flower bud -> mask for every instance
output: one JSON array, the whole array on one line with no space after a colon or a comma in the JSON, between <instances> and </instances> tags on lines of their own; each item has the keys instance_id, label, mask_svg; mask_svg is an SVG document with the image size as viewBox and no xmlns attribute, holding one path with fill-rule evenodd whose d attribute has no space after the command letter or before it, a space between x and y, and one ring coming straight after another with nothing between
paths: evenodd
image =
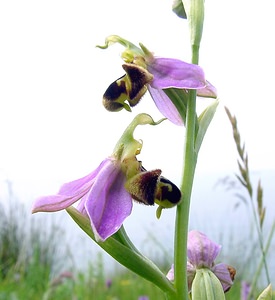
<instances>
[{"instance_id":1,"label":"flower bud","mask_svg":"<svg viewBox=\"0 0 275 300\"><path fill-rule=\"evenodd\" d=\"M199 47L202 35L204 18L204 0L182 0L187 17L187 19L189 23L190 35L191 45Z\"/></svg>"},{"instance_id":2,"label":"flower bud","mask_svg":"<svg viewBox=\"0 0 275 300\"><path fill-rule=\"evenodd\" d=\"M210 270L206 268L201 268L196 270L196 274L192 284L192 299L201 300L221 300L225 299L224 292L221 284L219 280L214 273Z\"/></svg>"},{"instance_id":3,"label":"flower bud","mask_svg":"<svg viewBox=\"0 0 275 300\"><path fill-rule=\"evenodd\" d=\"M272 287L270 283L262 292L257 299L258 300L272 300Z\"/></svg>"}]
</instances>

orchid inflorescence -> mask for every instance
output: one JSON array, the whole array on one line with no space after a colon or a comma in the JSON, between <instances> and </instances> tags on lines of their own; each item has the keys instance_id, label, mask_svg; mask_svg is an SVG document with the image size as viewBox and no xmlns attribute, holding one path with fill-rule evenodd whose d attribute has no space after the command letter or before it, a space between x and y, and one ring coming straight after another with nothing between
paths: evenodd
<instances>
[{"instance_id":1,"label":"orchid inflorescence","mask_svg":"<svg viewBox=\"0 0 275 300\"><path fill-rule=\"evenodd\" d=\"M217 98L216 90L205 78L203 69L196 63L187 63L178 59L158 57L151 52L141 43L137 46L127 40L116 35L112 35L106 38L104 46L96 46L104 50L116 42L120 44L125 48L121 55L123 61L122 68L126 73L110 84L103 95L103 105L108 111L117 112L124 109L130 112L136 106L147 91L164 118L155 122L152 117L146 113L142 113L134 117L119 139L110 156L103 159L96 169L84 177L64 184L56 195L44 196L35 200L33 207L33 213L66 210L83 230L100 246L119 262L131 270L149 280L163 290L168 299L183 299L183 295L191 292L194 299L224 299L224 292L230 289L234 279L235 269L225 264L216 264L214 261L220 251L221 246L213 242L202 233L197 231L191 231L187 237L188 223L184 226L178 225L188 214L191 189L198 152L207 129L213 117L218 104L217 100L203 111L197 118L195 109L196 96ZM177 219L175 235L175 262L166 276L158 267L136 249L127 235L122 223L132 213L133 201L147 206L158 205L156 216L160 218L163 209L177 207ZM177 125L186 125L186 147L190 147L191 152L186 148L185 162L188 167L180 189L168 179L163 176L160 168L153 169L148 171L138 157L142 149L142 141L135 139L133 135L137 126L144 125L158 125L167 119ZM202 26L201 13L199 17L187 10L178 14L199 21L194 26ZM192 27L191 42L196 44L200 40L201 28L196 30ZM210 290L216 290L216 298L209 295ZM179 247L186 238L186 243L184 247ZM201 5L203 10L203 1L198 1ZM201 290L202 285L205 290Z\"/></svg>"}]
</instances>

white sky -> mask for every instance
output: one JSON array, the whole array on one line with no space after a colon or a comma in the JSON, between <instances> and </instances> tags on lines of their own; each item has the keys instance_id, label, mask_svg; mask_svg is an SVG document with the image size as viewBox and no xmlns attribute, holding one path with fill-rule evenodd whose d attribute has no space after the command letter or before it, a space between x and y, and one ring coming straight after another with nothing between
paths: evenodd
<instances>
[{"instance_id":1,"label":"white sky","mask_svg":"<svg viewBox=\"0 0 275 300\"><path fill-rule=\"evenodd\" d=\"M109 84L123 75L120 56L123 47L114 46L106 50L96 49L95 45L104 43L105 37L111 34L117 34L137 44L141 42L158 56L173 57L188 61L190 57L187 21L178 18L170 11L172 1L149 0L131 1L127 0L85 1L36 1L10 1L0 1L0 136L1 140L0 157L0 173L2 177L24 182L29 189L38 189L32 183L37 182L44 194L52 183L73 180L89 173L107 156L111 154L116 141L135 115L140 112L150 113L157 121L160 115L149 96L145 96L132 114L126 112L114 113L106 112L101 103L102 95ZM275 25L273 1L237 0L228 1L216 0L206 0L205 24L201 52L200 65L204 68L207 79L217 87L222 103L207 134L198 160L198 172L208 172L226 170L236 170L236 155L230 126L222 107L225 103L237 116L242 136L245 140L250 159L250 164L253 169L275 168L274 117L274 80L275 54L274 31ZM155 127L142 127L137 130L136 138L144 140L144 147L140 157L146 168L162 168L165 176L177 182L181 175L181 156L184 130L167 122ZM205 100L198 100L198 106L203 105Z\"/></svg>"}]
</instances>

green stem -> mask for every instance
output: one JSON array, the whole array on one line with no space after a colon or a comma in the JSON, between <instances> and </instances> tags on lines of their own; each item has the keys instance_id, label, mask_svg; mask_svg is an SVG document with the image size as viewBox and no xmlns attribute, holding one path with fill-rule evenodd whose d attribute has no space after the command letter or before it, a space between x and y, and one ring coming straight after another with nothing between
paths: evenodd
<instances>
[{"instance_id":1,"label":"green stem","mask_svg":"<svg viewBox=\"0 0 275 300\"><path fill-rule=\"evenodd\" d=\"M186 130L185 134L183 176L182 178L181 189L183 200L177 208L176 218L175 233L174 267L174 271L175 287L178 300L183 299L188 299L187 269L187 245L188 229L189 217L190 203L193 183L197 159L197 154L195 151L196 121L197 123L196 108L196 90L191 90L187 101L186 118ZM199 46L192 46L192 63L198 63Z\"/></svg>"},{"instance_id":2,"label":"green stem","mask_svg":"<svg viewBox=\"0 0 275 300\"><path fill-rule=\"evenodd\" d=\"M268 284L270 283L270 279L267 262L266 257L266 252L264 248L263 234L262 230L260 226L260 222L257 216L257 214L256 209L253 200L252 192L250 195L251 201L252 211L253 213L254 223L256 227L258 236L258 240L260 245L261 252L264 266L264 268L266 275L267 282Z\"/></svg>"},{"instance_id":3,"label":"green stem","mask_svg":"<svg viewBox=\"0 0 275 300\"><path fill-rule=\"evenodd\" d=\"M192 45L192 63L194 64L198 64L199 60L199 46L197 45Z\"/></svg>"},{"instance_id":4,"label":"green stem","mask_svg":"<svg viewBox=\"0 0 275 300\"><path fill-rule=\"evenodd\" d=\"M178 299L187 299L188 295L188 291L186 271L187 261L187 243L188 227L189 217L190 201L197 157L194 151L195 132L196 116L196 95L195 91L190 91L190 96L188 100L186 122L186 135L184 153L184 158L183 175L181 187L181 191L183 196L183 201L177 208L176 220L175 243L175 286L178 295Z\"/></svg>"},{"instance_id":5,"label":"green stem","mask_svg":"<svg viewBox=\"0 0 275 300\"><path fill-rule=\"evenodd\" d=\"M247 299L252 299L252 296L254 292L254 290L256 286L257 281L260 275L262 268L266 261L264 256L262 256L259 264L254 276L251 284L251 288L248 296ZM275 229L275 222L273 222L271 229L269 233L266 245L264 249L263 248L264 253L267 253L269 249L273 236ZM267 282L270 283L270 282L271 281Z\"/></svg>"}]
</instances>

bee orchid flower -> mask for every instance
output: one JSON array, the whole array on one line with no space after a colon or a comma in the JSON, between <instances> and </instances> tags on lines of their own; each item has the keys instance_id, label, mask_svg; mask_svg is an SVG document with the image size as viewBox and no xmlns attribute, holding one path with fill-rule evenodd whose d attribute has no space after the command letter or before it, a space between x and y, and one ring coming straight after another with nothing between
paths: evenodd
<instances>
[{"instance_id":1,"label":"bee orchid flower","mask_svg":"<svg viewBox=\"0 0 275 300\"><path fill-rule=\"evenodd\" d=\"M187 264L187 273L188 287L191 292L192 285L197 273L201 270L205 270L209 271L217 277L222 287L225 292L229 290L233 283L234 277L236 272L234 268L228 265L223 263L215 264L215 260L221 250L221 246L212 241L204 234L195 230L193 230L188 233L187 252L188 257ZM174 267L173 264L171 268L167 274L167 278L172 281L174 280Z\"/></svg>"},{"instance_id":2,"label":"bee orchid flower","mask_svg":"<svg viewBox=\"0 0 275 300\"><path fill-rule=\"evenodd\" d=\"M147 114L140 114L134 118L119 140L111 156L103 160L99 166L92 172L86 176L71 182L64 184L56 195L44 196L37 199L34 203L32 212L50 212L59 211L67 208L77 202L77 209L90 219L91 227L97 241L103 241L119 230L124 220L131 214L132 206L132 198L147 205L154 205L155 202L162 208L172 207L180 201L181 193L175 185L161 176L161 170L146 171L136 157L140 152L143 144L133 138L133 132L137 126L146 124L155 125L162 121L156 122Z\"/></svg>"},{"instance_id":3,"label":"bee orchid flower","mask_svg":"<svg viewBox=\"0 0 275 300\"><path fill-rule=\"evenodd\" d=\"M135 106L148 89L159 111L168 119L177 125L183 125L183 122L178 111L173 103L163 90L168 88L189 89L202 89L206 86L206 82L203 70L197 65L187 63L178 59L157 57L152 54L141 42L139 48L130 42L116 35L113 35L106 38L104 46L97 47L104 49L115 43L120 43L126 48L122 54L122 58L125 62L122 66L126 74L115 81L109 86L103 96L103 103L106 109L110 111L118 111L124 108L131 112L131 107ZM124 102L128 101L129 105Z\"/></svg>"}]
</instances>

